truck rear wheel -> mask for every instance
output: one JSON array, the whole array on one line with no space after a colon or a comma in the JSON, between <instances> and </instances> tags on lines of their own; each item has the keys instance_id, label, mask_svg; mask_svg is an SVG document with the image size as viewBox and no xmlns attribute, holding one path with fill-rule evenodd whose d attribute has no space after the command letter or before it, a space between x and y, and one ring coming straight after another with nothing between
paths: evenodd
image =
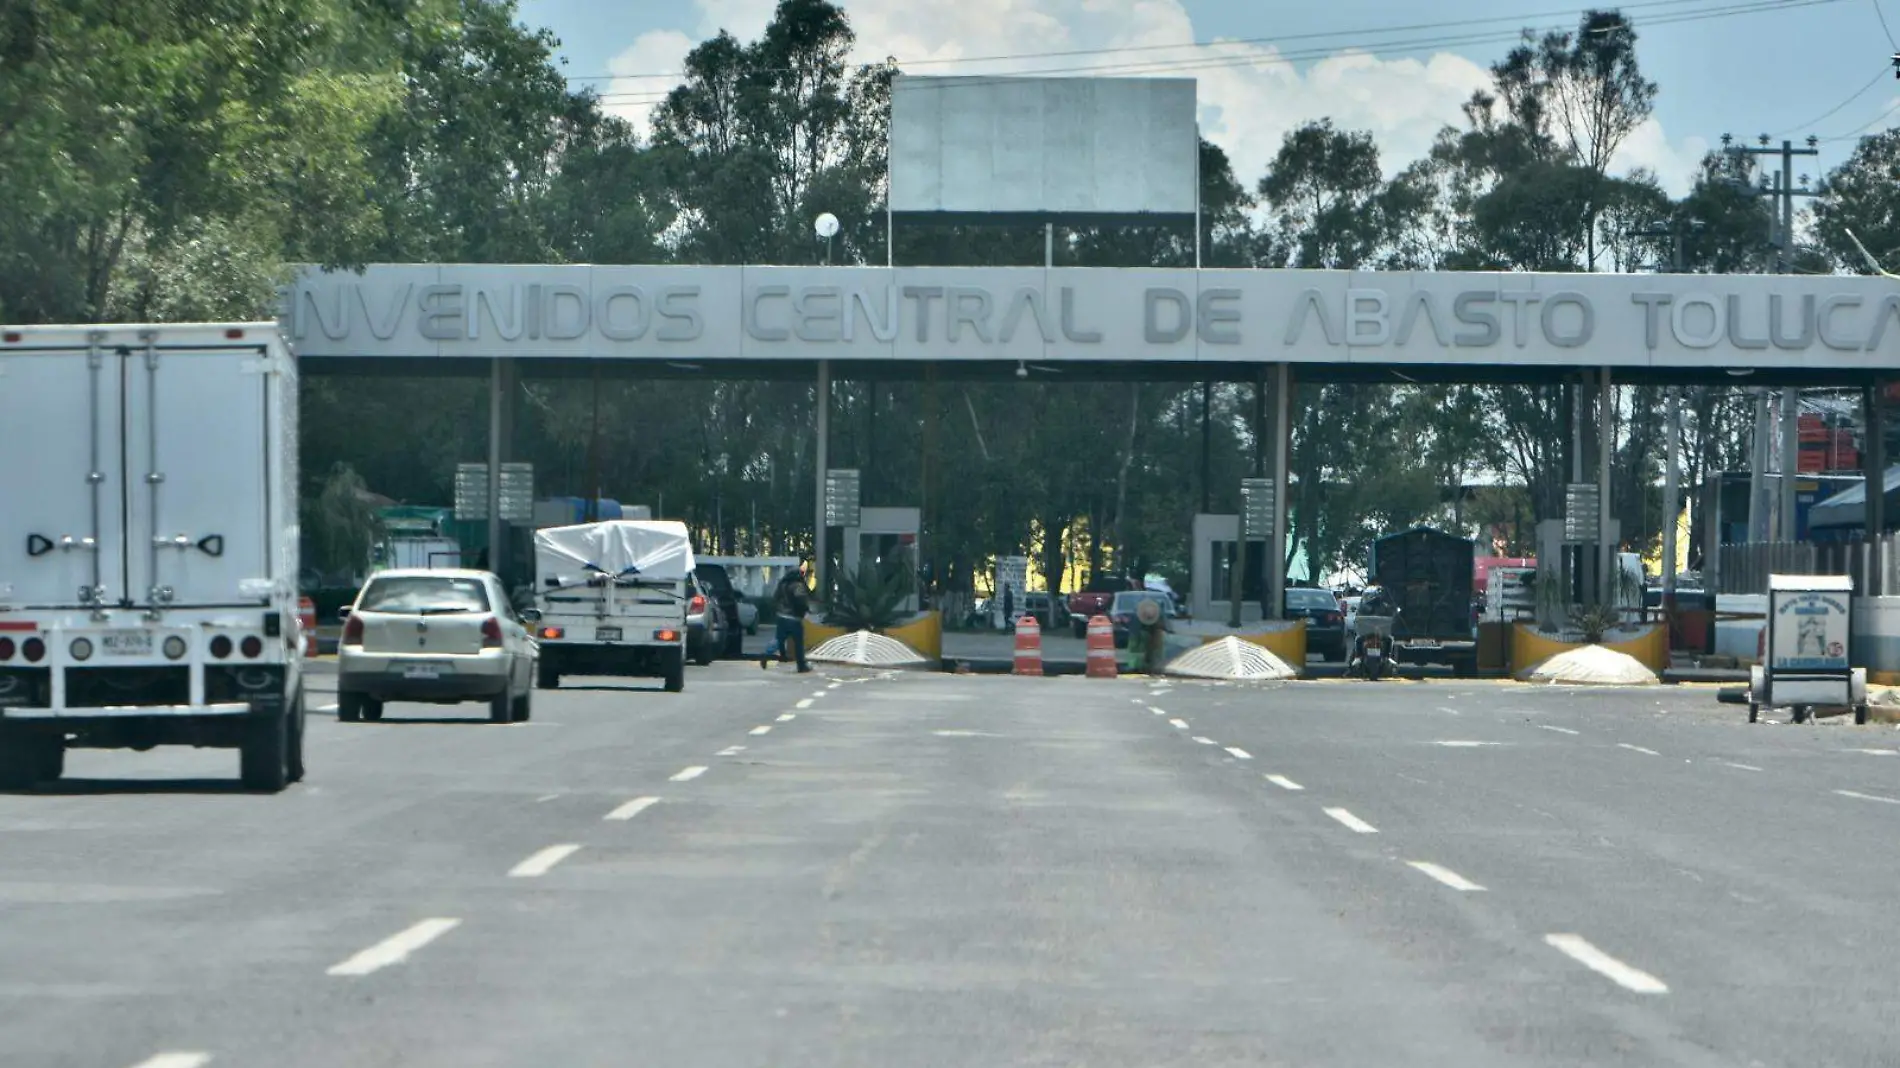
<instances>
[{"instance_id":1,"label":"truck rear wheel","mask_svg":"<svg viewBox=\"0 0 1900 1068\"><path fill-rule=\"evenodd\" d=\"M300 782L305 776L303 749L305 720L304 697L300 687L289 721L288 766L288 782Z\"/></svg>"},{"instance_id":2,"label":"truck rear wheel","mask_svg":"<svg viewBox=\"0 0 1900 1068\"><path fill-rule=\"evenodd\" d=\"M246 724L240 746L240 780L245 789L275 792L283 790L289 782L290 758L289 747L290 741L289 716L286 712L272 715L255 717Z\"/></svg>"},{"instance_id":3,"label":"truck rear wheel","mask_svg":"<svg viewBox=\"0 0 1900 1068\"><path fill-rule=\"evenodd\" d=\"M665 655L664 668L664 688L666 692L677 693L683 691L685 678L683 650L676 649Z\"/></svg>"}]
</instances>

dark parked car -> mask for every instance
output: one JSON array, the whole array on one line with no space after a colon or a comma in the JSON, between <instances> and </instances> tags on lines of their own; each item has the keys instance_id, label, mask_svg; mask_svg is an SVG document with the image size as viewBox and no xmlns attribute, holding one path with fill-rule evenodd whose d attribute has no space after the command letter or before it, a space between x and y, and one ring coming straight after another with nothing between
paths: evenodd
<instances>
[{"instance_id":1,"label":"dark parked car","mask_svg":"<svg viewBox=\"0 0 1900 1068\"><path fill-rule=\"evenodd\" d=\"M701 591L717 604L724 618L723 649L715 650L716 654L734 658L742 656L744 631L735 587L723 565L700 563L695 566L694 573Z\"/></svg>"},{"instance_id":2,"label":"dark parked car","mask_svg":"<svg viewBox=\"0 0 1900 1068\"><path fill-rule=\"evenodd\" d=\"M1344 658L1346 643L1343 607L1333 593L1326 589L1293 587L1286 590L1283 619L1306 619L1308 649L1329 661Z\"/></svg>"}]
</instances>

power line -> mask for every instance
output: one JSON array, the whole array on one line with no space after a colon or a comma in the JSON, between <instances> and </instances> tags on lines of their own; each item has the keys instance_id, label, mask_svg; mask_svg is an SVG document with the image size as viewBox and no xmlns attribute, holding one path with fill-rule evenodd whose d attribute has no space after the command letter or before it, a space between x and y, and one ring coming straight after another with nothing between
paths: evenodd
<instances>
[{"instance_id":1,"label":"power line","mask_svg":"<svg viewBox=\"0 0 1900 1068\"><path fill-rule=\"evenodd\" d=\"M1900 52L1900 41L1896 41L1895 36L1887 20L1879 0L1870 0L1873 6L1882 27L1892 47Z\"/></svg>"},{"instance_id":2,"label":"power line","mask_svg":"<svg viewBox=\"0 0 1900 1068\"><path fill-rule=\"evenodd\" d=\"M1271 37L1225 39L1164 45L1129 46L914 60L899 65L915 67L1113 55L1156 51L1266 46L1292 41L1389 35L1424 30L1451 29L1567 16L1574 19L1585 13L1585 9L1568 9L1516 15L1444 21L1383 28L1312 32ZM1687 10L1664 10L1637 28L1762 12L1781 11L1846 2L1843 0L1681 0L1642 0L1622 5L1622 9L1654 8ZM1152 66L1162 69L1197 69L1200 63L1230 64L1238 58L1254 62L1259 56L1202 58L1186 57L1169 60L1048 68L1048 73L1081 72L1125 66ZM678 79L688 76L684 71L568 76L570 82ZM1517 41L1524 30L1514 29L1503 31L1491 30L1479 35L1428 39L1484 43L1500 39ZM1406 42L1331 44L1319 53L1325 55L1354 48L1390 50L1405 46ZM1529 28L1534 32L1569 29L1565 24Z\"/></svg>"},{"instance_id":3,"label":"power line","mask_svg":"<svg viewBox=\"0 0 1900 1068\"><path fill-rule=\"evenodd\" d=\"M1343 51L1376 49L1387 54L1437 50L1460 45L1517 42L1524 31L1495 31L1438 36L1380 43L1375 46L1335 45L1264 54L1258 52L1236 55L1049 67L985 75L972 75L929 86L936 89L1002 84L1015 77L1056 75L1163 74L1298 62L1328 58ZM1773 11L1778 12L1836 4L1844 0L1750 0L1697 10L1668 13L1647 21L1646 27L1681 24ZM633 104L662 102L672 90L630 90L598 94L603 103ZM1244 46L1244 42L1215 42L1207 47ZM1561 29L1565 27L1549 26L1530 31ZM644 75L638 77L666 77L662 75Z\"/></svg>"},{"instance_id":4,"label":"power line","mask_svg":"<svg viewBox=\"0 0 1900 1068\"><path fill-rule=\"evenodd\" d=\"M1895 102L1880 115L1852 132L1845 134L1821 138L1820 143L1834 143L1851 140L1857 140L1874 127L1880 124L1900 111L1900 100Z\"/></svg>"},{"instance_id":5,"label":"power line","mask_svg":"<svg viewBox=\"0 0 1900 1068\"><path fill-rule=\"evenodd\" d=\"M1883 63L1868 82L1851 95L1823 113L1803 122L1794 124L1770 136L1780 137L1799 129L1811 128L1836 114L1863 96L1876 85L1886 80L1889 72L1892 68L1891 63Z\"/></svg>"}]
</instances>

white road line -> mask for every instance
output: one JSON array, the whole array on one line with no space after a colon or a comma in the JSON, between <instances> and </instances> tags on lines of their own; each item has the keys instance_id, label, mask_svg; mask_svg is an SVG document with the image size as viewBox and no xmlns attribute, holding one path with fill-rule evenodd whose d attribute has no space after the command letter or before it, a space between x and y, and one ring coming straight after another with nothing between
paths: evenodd
<instances>
[{"instance_id":1,"label":"white road line","mask_svg":"<svg viewBox=\"0 0 1900 1068\"><path fill-rule=\"evenodd\" d=\"M1364 834L1377 833L1376 828L1362 820L1344 808L1326 808L1322 810L1329 816L1353 831Z\"/></svg>"},{"instance_id":2,"label":"white road line","mask_svg":"<svg viewBox=\"0 0 1900 1068\"><path fill-rule=\"evenodd\" d=\"M1470 748L1492 746L1500 746L1505 743L1493 741L1459 740L1441 740L1433 743L1442 747L1461 748Z\"/></svg>"},{"instance_id":3,"label":"white road line","mask_svg":"<svg viewBox=\"0 0 1900 1068\"><path fill-rule=\"evenodd\" d=\"M1253 756L1245 750L1237 747L1224 747L1228 753L1241 760L1251 760Z\"/></svg>"},{"instance_id":4,"label":"white road line","mask_svg":"<svg viewBox=\"0 0 1900 1068\"><path fill-rule=\"evenodd\" d=\"M1725 761L1718 761L1716 762L1732 768L1754 772L1761 772L1765 769L1756 766L1740 763Z\"/></svg>"},{"instance_id":5,"label":"white road line","mask_svg":"<svg viewBox=\"0 0 1900 1068\"><path fill-rule=\"evenodd\" d=\"M1153 714L1157 716L1163 716L1167 714L1164 709L1152 706L1148 706L1148 710ZM1143 702L1137 701L1138 704Z\"/></svg>"},{"instance_id":6,"label":"white road line","mask_svg":"<svg viewBox=\"0 0 1900 1068\"><path fill-rule=\"evenodd\" d=\"M1177 729L1181 729L1185 730L1189 728L1189 724L1185 721L1181 719L1176 718L1168 720L1170 724Z\"/></svg>"},{"instance_id":7,"label":"white road line","mask_svg":"<svg viewBox=\"0 0 1900 1068\"><path fill-rule=\"evenodd\" d=\"M813 698L806 698L800 700L795 704L795 708L802 710L809 709L813 704Z\"/></svg>"},{"instance_id":8,"label":"white road line","mask_svg":"<svg viewBox=\"0 0 1900 1068\"><path fill-rule=\"evenodd\" d=\"M829 684L828 689L833 690L840 688L842 685L842 681L835 681Z\"/></svg>"},{"instance_id":9,"label":"white road line","mask_svg":"<svg viewBox=\"0 0 1900 1068\"><path fill-rule=\"evenodd\" d=\"M1581 732L1571 729L1545 724L1537 724L1536 726L1542 729L1573 736L1578 736Z\"/></svg>"},{"instance_id":10,"label":"white road line","mask_svg":"<svg viewBox=\"0 0 1900 1068\"><path fill-rule=\"evenodd\" d=\"M785 713L780 715L776 718L776 722L789 722L796 719L796 715L793 713Z\"/></svg>"},{"instance_id":11,"label":"white road line","mask_svg":"<svg viewBox=\"0 0 1900 1068\"><path fill-rule=\"evenodd\" d=\"M1436 710L1453 715L1460 715L1461 713L1457 709L1441 706Z\"/></svg>"},{"instance_id":12,"label":"white road line","mask_svg":"<svg viewBox=\"0 0 1900 1068\"><path fill-rule=\"evenodd\" d=\"M559 794L547 794L541 796L536 799L536 803L544 803L555 799L559 797Z\"/></svg>"},{"instance_id":13,"label":"white road line","mask_svg":"<svg viewBox=\"0 0 1900 1068\"><path fill-rule=\"evenodd\" d=\"M689 766L670 777L669 781L678 782L690 781L699 777L709 769L705 766Z\"/></svg>"},{"instance_id":14,"label":"white road line","mask_svg":"<svg viewBox=\"0 0 1900 1068\"><path fill-rule=\"evenodd\" d=\"M410 955L458 926L462 920L454 918L430 918L422 921L362 951L327 970L327 974L333 976L363 976L406 960Z\"/></svg>"},{"instance_id":15,"label":"white road line","mask_svg":"<svg viewBox=\"0 0 1900 1068\"><path fill-rule=\"evenodd\" d=\"M1661 756L1657 751L1627 743L1617 743L1618 747L1652 756Z\"/></svg>"},{"instance_id":16,"label":"white road line","mask_svg":"<svg viewBox=\"0 0 1900 1068\"><path fill-rule=\"evenodd\" d=\"M1891 749L1861 748L1853 748L1845 751L1874 755L1896 755L1899 751Z\"/></svg>"},{"instance_id":17,"label":"white road line","mask_svg":"<svg viewBox=\"0 0 1900 1068\"><path fill-rule=\"evenodd\" d=\"M826 695L827 691L823 690L813 692L812 697L815 698L820 698ZM833 688L835 688L838 684L833 683Z\"/></svg>"},{"instance_id":18,"label":"white road line","mask_svg":"<svg viewBox=\"0 0 1900 1068\"><path fill-rule=\"evenodd\" d=\"M1845 790L1834 790L1835 794L1846 797L1883 803L1900 805L1900 799L1867 794Z\"/></svg>"},{"instance_id":19,"label":"white road line","mask_svg":"<svg viewBox=\"0 0 1900 1068\"><path fill-rule=\"evenodd\" d=\"M746 747L742 745L733 745L725 748L714 755L719 756L734 756L744 751Z\"/></svg>"},{"instance_id":20,"label":"white road line","mask_svg":"<svg viewBox=\"0 0 1900 1068\"><path fill-rule=\"evenodd\" d=\"M609 821L625 821L630 820L648 808L658 803L661 798L653 796L643 796L624 803L605 815L603 819Z\"/></svg>"},{"instance_id":21,"label":"white road line","mask_svg":"<svg viewBox=\"0 0 1900 1068\"><path fill-rule=\"evenodd\" d=\"M767 734L773 729L771 725L760 725L750 730L748 733L754 736L759 736Z\"/></svg>"},{"instance_id":22,"label":"white road line","mask_svg":"<svg viewBox=\"0 0 1900 1068\"><path fill-rule=\"evenodd\" d=\"M1458 891L1473 892L1484 891L1486 888L1467 879L1455 872L1433 863L1421 861L1407 861L1408 865L1423 873L1442 884Z\"/></svg>"},{"instance_id":23,"label":"white road line","mask_svg":"<svg viewBox=\"0 0 1900 1068\"><path fill-rule=\"evenodd\" d=\"M1284 776L1276 774L1268 774L1264 776L1266 780L1288 791L1302 791L1304 787Z\"/></svg>"},{"instance_id":24,"label":"white road line","mask_svg":"<svg viewBox=\"0 0 1900 1068\"><path fill-rule=\"evenodd\" d=\"M1213 739L1201 736L1194 736L1192 740L1199 744L1208 745L1215 745L1216 743Z\"/></svg>"},{"instance_id":25,"label":"white road line","mask_svg":"<svg viewBox=\"0 0 1900 1068\"><path fill-rule=\"evenodd\" d=\"M580 844L561 844L542 849L519 863L508 872L509 877L530 878L544 875L558 864L581 848Z\"/></svg>"},{"instance_id":26,"label":"white road line","mask_svg":"<svg viewBox=\"0 0 1900 1068\"><path fill-rule=\"evenodd\" d=\"M201 1068L212 1060L211 1055L203 1052L167 1052L158 1054L138 1063L132 1068Z\"/></svg>"},{"instance_id":27,"label":"white road line","mask_svg":"<svg viewBox=\"0 0 1900 1068\"><path fill-rule=\"evenodd\" d=\"M1546 943L1585 966L1625 988L1639 993L1660 994L1668 992L1668 987L1656 977L1628 965L1605 953L1576 934L1550 934L1545 937Z\"/></svg>"}]
</instances>

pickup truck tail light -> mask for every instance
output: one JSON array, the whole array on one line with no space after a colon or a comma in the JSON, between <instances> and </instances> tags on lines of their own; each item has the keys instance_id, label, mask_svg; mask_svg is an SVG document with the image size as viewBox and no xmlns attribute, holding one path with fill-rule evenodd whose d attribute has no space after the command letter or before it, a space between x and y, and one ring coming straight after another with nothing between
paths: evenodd
<instances>
[{"instance_id":1,"label":"pickup truck tail light","mask_svg":"<svg viewBox=\"0 0 1900 1068\"><path fill-rule=\"evenodd\" d=\"M703 612L706 607L706 598L702 595L695 594L691 599L689 606L689 614L698 614Z\"/></svg>"},{"instance_id":2,"label":"pickup truck tail light","mask_svg":"<svg viewBox=\"0 0 1900 1068\"><path fill-rule=\"evenodd\" d=\"M492 616L485 619L482 624L482 648L486 649L503 647L503 633L498 619Z\"/></svg>"}]
</instances>

